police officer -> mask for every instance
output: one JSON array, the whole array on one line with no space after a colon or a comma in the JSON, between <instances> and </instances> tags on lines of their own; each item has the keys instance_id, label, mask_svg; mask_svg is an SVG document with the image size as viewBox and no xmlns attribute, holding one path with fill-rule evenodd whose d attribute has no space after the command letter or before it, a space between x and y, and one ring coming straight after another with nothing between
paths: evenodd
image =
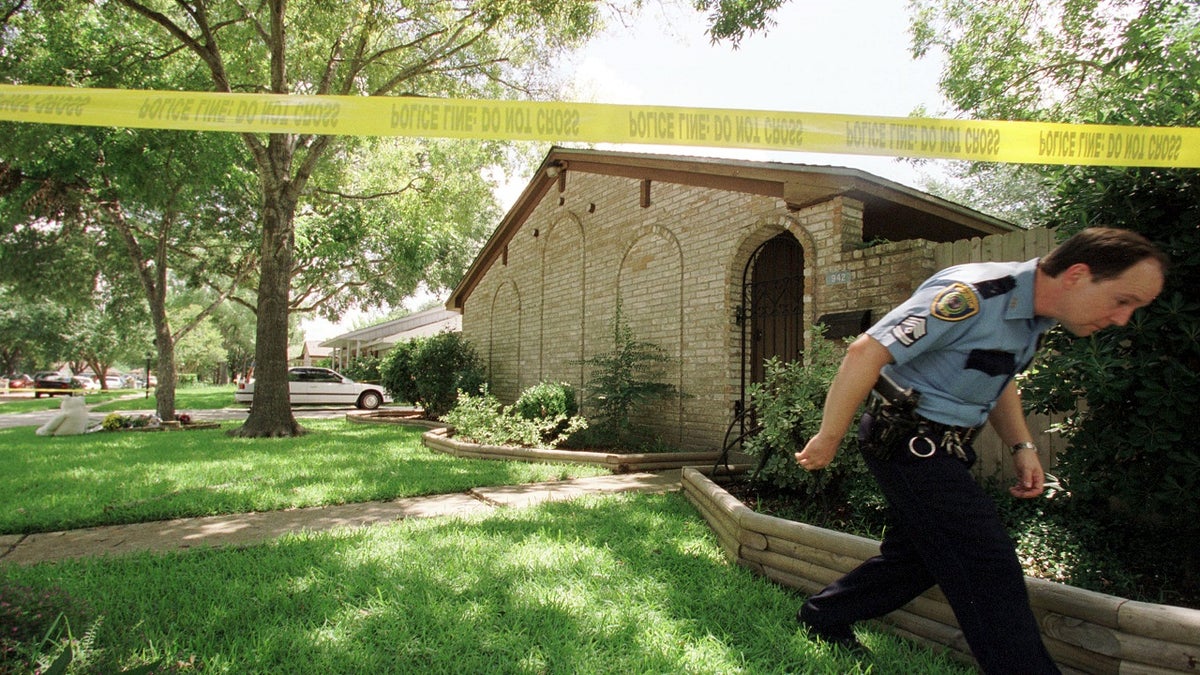
<instances>
[{"instance_id":1,"label":"police officer","mask_svg":"<svg viewBox=\"0 0 1200 675\"><path fill-rule=\"evenodd\" d=\"M1044 491L1044 473L1013 378L1030 364L1043 333L1056 324L1081 337L1111 325L1125 325L1134 311L1150 303L1162 289L1168 258L1140 234L1118 229L1088 227L1043 258L1017 263L977 263L953 267L937 273L851 345L828 391L820 430L795 457L800 467L812 471L828 466L859 405L889 380L915 405L899 414L894 388L889 398L878 396L859 423L859 447L895 518L882 543L880 553L806 601L797 616L811 636L848 647L859 647L850 626L856 621L881 616L899 608L935 584L941 587L979 664L986 673L1059 673L1045 647L1027 597L1022 569L993 503L968 472L976 457L970 442L983 422L990 422L1004 443L1011 447L1017 482L1009 490L1017 498L1034 498Z\"/></svg>"}]
</instances>

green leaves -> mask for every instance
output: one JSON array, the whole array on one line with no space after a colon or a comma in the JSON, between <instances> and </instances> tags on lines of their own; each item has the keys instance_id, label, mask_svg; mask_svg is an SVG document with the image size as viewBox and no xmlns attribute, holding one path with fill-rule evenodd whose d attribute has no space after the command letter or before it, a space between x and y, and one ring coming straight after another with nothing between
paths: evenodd
<instances>
[{"instance_id":1,"label":"green leaves","mask_svg":"<svg viewBox=\"0 0 1200 675\"><path fill-rule=\"evenodd\" d=\"M694 0L694 5L697 10L707 12L710 25L708 32L713 42L728 40L736 50L744 38L752 36L757 33L764 33L776 24L770 14L784 4L785 0Z\"/></svg>"},{"instance_id":2,"label":"green leaves","mask_svg":"<svg viewBox=\"0 0 1200 675\"><path fill-rule=\"evenodd\" d=\"M838 343L824 339L825 326L819 325L810 328L808 346L802 361L782 362L773 357L765 362L765 381L750 386L749 393L754 416L763 430L747 440L744 449L747 453L764 459L757 480L794 492L807 499L820 498L836 501L844 497L840 492L854 475L865 476L866 470L855 446L856 429L848 430L837 456L828 469L820 472L808 472L797 465L793 456L820 428L825 399L831 382L839 367L844 351Z\"/></svg>"},{"instance_id":3,"label":"green leaves","mask_svg":"<svg viewBox=\"0 0 1200 675\"><path fill-rule=\"evenodd\" d=\"M589 378L585 385L586 401L591 406L587 416L595 422L590 430L600 444L633 446L646 439L646 431L634 423L633 416L643 406L653 401L675 396L679 394L674 386L661 380L665 375L665 366L674 361L662 347L654 343L635 339L632 329L623 318L619 299L612 320L613 345L610 351L598 354L578 362L591 368Z\"/></svg>"},{"instance_id":4,"label":"green leaves","mask_svg":"<svg viewBox=\"0 0 1200 675\"><path fill-rule=\"evenodd\" d=\"M470 395L476 395L485 381L483 363L472 345L459 332L444 332L434 336L402 342L385 354L379 366L381 382L394 400L412 403L423 407L426 418L438 419L454 408L460 392Z\"/></svg>"}]
</instances>

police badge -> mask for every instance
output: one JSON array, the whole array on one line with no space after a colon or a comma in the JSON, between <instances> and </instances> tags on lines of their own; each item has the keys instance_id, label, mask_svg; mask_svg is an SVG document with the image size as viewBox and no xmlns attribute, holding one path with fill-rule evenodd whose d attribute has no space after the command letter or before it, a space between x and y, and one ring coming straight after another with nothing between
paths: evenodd
<instances>
[{"instance_id":1,"label":"police badge","mask_svg":"<svg viewBox=\"0 0 1200 675\"><path fill-rule=\"evenodd\" d=\"M934 299L931 306L931 315L939 319L952 322L964 320L979 312L979 301L975 293L967 284L955 283L940 292Z\"/></svg>"}]
</instances>

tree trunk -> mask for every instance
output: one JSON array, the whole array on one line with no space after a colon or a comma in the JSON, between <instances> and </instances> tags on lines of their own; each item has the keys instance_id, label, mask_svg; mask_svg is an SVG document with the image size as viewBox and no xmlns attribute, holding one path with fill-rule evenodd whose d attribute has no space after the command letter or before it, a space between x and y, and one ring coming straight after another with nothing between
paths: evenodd
<instances>
[{"instance_id":1,"label":"tree trunk","mask_svg":"<svg viewBox=\"0 0 1200 675\"><path fill-rule=\"evenodd\" d=\"M286 180L265 187L260 280L258 296L254 374L255 378L254 395L250 413L243 426L231 432L235 437L286 437L302 435L306 431L295 421L290 405L287 374L288 310L293 261L295 200L289 193Z\"/></svg>"},{"instance_id":2,"label":"tree trunk","mask_svg":"<svg viewBox=\"0 0 1200 675\"><path fill-rule=\"evenodd\" d=\"M156 364L156 373L157 383L155 389L156 413L161 421L172 421L176 419L175 398L177 383L174 343L168 324L164 321L155 323L155 342L157 354ZM150 371L145 374L148 387Z\"/></svg>"}]
</instances>

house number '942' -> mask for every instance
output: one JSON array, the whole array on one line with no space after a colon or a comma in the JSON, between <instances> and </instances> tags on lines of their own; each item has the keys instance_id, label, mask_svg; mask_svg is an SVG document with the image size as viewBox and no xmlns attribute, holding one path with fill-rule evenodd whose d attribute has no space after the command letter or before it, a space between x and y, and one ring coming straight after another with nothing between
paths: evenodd
<instances>
[{"instance_id":1,"label":"house number '942'","mask_svg":"<svg viewBox=\"0 0 1200 675\"><path fill-rule=\"evenodd\" d=\"M851 271L837 271L833 272L827 273L826 278L827 285L844 284L851 282Z\"/></svg>"}]
</instances>

